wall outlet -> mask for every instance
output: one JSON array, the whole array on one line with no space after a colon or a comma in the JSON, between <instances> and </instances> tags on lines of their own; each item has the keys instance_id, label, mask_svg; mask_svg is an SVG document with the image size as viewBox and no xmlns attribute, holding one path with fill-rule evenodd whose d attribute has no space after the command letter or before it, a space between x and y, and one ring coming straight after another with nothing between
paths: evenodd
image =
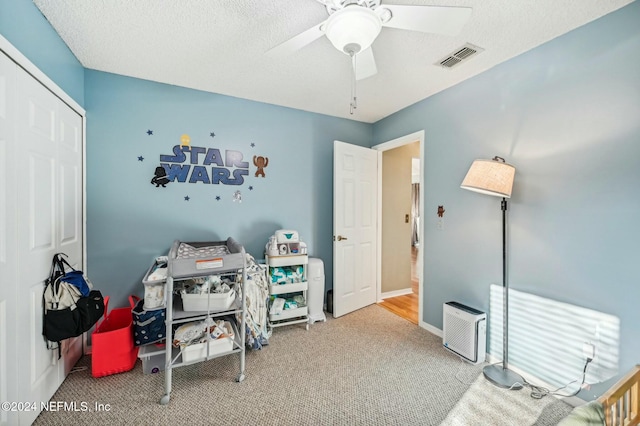
<instances>
[{"instance_id":1,"label":"wall outlet","mask_svg":"<svg viewBox=\"0 0 640 426\"><path fill-rule=\"evenodd\" d=\"M594 359L595 355L595 347L593 344L585 342L583 345L583 355L588 359Z\"/></svg>"},{"instance_id":2,"label":"wall outlet","mask_svg":"<svg viewBox=\"0 0 640 426\"><path fill-rule=\"evenodd\" d=\"M436 226L437 230L444 230L444 220L443 218L439 218L437 221Z\"/></svg>"}]
</instances>

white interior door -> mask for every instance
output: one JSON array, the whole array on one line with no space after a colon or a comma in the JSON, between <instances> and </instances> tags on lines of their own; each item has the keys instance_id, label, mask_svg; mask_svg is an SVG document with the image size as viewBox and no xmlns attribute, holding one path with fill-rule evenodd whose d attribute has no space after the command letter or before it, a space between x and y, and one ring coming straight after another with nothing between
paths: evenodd
<instances>
[{"instance_id":1,"label":"white interior door","mask_svg":"<svg viewBox=\"0 0 640 426\"><path fill-rule=\"evenodd\" d=\"M15 198L16 194L15 151L15 115L16 87L16 65L7 56L0 52L0 402L9 401L16 395L17 373L17 368L13 368L17 363L17 353L14 349L16 334L15 320L16 310L17 256L14 249L16 242L16 207ZM17 413L0 409L0 425L17 424Z\"/></svg>"},{"instance_id":2,"label":"white interior door","mask_svg":"<svg viewBox=\"0 0 640 426\"><path fill-rule=\"evenodd\" d=\"M374 150L342 142L334 141L334 234L333 251L334 255L333 288L333 316L338 317L376 302L377 291L376 274L377 232L377 165L378 153Z\"/></svg>"}]
</instances>

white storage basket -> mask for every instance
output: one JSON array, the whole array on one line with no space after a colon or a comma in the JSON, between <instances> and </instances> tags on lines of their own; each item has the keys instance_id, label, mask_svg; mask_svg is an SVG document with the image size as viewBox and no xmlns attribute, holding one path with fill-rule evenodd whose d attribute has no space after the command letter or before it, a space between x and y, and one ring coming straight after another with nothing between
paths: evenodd
<instances>
[{"instance_id":1,"label":"white storage basket","mask_svg":"<svg viewBox=\"0 0 640 426\"><path fill-rule=\"evenodd\" d=\"M233 304L236 298L236 293L234 289L232 289L226 293L191 294L182 289L181 295L183 306L183 310L191 312L195 311L200 312L208 311L211 312L216 312L228 310Z\"/></svg>"}]
</instances>

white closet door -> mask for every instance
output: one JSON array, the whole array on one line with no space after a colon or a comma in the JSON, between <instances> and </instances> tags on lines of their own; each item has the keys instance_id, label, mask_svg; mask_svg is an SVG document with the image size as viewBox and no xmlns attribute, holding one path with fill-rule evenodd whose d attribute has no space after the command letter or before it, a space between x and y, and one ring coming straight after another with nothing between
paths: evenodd
<instances>
[{"instance_id":1,"label":"white closet door","mask_svg":"<svg viewBox=\"0 0 640 426\"><path fill-rule=\"evenodd\" d=\"M47 349L42 334L42 298L44 282L49 275L51 260L55 253L62 251L69 255L69 263L81 266L82 246L82 180L81 123L81 119L47 89L18 67L17 137L19 154L15 157L19 170L17 184L17 204L20 209L17 231L18 280L17 295L17 331L16 348L19 355L18 368L21 373L18 388L19 401L48 401L65 378L65 373L78 359L71 354L76 354L81 343L79 338L66 342L63 348L64 358L58 361L58 353ZM31 424L39 412L20 412L20 424Z\"/></svg>"},{"instance_id":2,"label":"white closet door","mask_svg":"<svg viewBox=\"0 0 640 426\"><path fill-rule=\"evenodd\" d=\"M58 155L59 161L58 172L59 178L57 191L59 204L57 226L57 251L67 254L69 263L76 269L82 270L83 266L82 258L83 254L83 190L82 168L83 164L82 145L82 118L61 101L58 98ZM63 341L64 364L62 368L62 381L73 367L82 354L82 337Z\"/></svg>"},{"instance_id":3,"label":"white closet door","mask_svg":"<svg viewBox=\"0 0 640 426\"><path fill-rule=\"evenodd\" d=\"M15 350L16 328L14 319L16 315L17 259L15 251L16 239L16 203L15 134L16 71L17 67L7 56L0 52L0 284L0 401L12 401L17 391L17 369L13 367L17 364L17 354ZM0 410L0 425L11 425L17 423L17 413Z\"/></svg>"}]
</instances>

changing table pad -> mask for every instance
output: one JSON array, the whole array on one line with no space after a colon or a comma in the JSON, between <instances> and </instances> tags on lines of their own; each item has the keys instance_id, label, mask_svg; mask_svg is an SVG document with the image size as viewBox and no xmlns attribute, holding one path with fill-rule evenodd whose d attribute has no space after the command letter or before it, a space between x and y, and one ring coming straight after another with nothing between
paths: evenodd
<instances>
[{"instance_id":1,"label":"changing table pad","mask_svg":"<svg viewBox=\"0 0 640 426\"><path fill-rule=\"evenodd\" d=\"M191 278L221 273L230 272L236 273L245 267L244 260L244 256L245 252L243 246L230 237L225 241L211 241L203 242L183 241L175 240L171 248L168 256L169 274L172 278Z\"/></svg>"},{"instance_id":2,"label":"changing table pad","mask_svg":"<svg viewBox=\"0 0 640 426\"><path fill-rule=\"evenodd\" d=\"M216 256L220 256L230 254L230 251L226 245L217 245L201 247L197 248L187 243L181 242L177 250L176 259L185 259L203 257Z\"/></svg>"}]
</instances>

